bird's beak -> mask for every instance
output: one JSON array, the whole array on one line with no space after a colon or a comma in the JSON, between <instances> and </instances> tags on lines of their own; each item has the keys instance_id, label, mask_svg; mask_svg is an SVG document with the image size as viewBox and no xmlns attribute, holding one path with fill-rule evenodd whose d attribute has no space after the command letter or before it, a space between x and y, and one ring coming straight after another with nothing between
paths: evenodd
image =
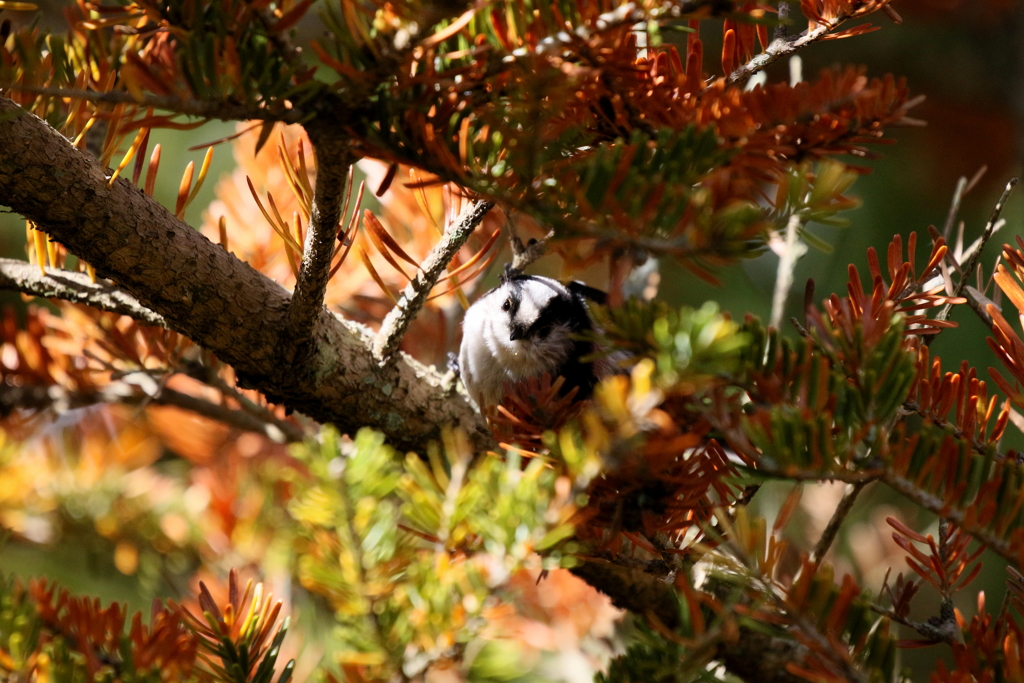
<instances>
[{"instance_id":1,"label":"bird's beak","mask_svg":"<svg viewBox=\"0 0 1024 683\"><path fill-rule=\"evenodd\" d=\"M517 341L526 338L527 331L524 327L518 326L513 326L511 332L510 341Z\"/></svg>"}]
</instances>

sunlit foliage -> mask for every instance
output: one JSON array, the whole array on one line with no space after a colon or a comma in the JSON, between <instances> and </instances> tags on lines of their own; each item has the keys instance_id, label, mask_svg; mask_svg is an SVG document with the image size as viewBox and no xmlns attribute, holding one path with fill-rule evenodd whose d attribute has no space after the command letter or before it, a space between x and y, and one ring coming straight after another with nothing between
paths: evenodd
<instances>
[{"instance_id":1,"label":"sunlit foliage","mask_svg":"<svg viewBox=\"0 0 1024 683\"><path fill-rule=\"evenodd\" d=\"M629 282L648 259L665 258L714 283L717 268L773 249L780 254L783 304L797 247L829 248L809 226L856 224L850 189L890 127L918 123L907 114L916 101L900 78L842 66L805 81L747 83L768 65L815 41L853 37L878 27L844 22L881 13L900 19L887 0L597 2L312 0L78 2L66 9L66 35L0 18L0 91L99 159L109 181L153 195L163 152L151 133L221 119L239 122L236 136L210 144L201 166L185 168L171 214L181 220L206 181L217 185L200 230L208 239L291 291L302 278L327 169L346 168L339 221L330 225L325 306L370 338L402 306L464 212L484 201L495 204L423 291L400 349L442 373L462 314L508 251L545 250L544 267L566 277L584 275L610 290L610 306L593 305L595 358L614 368L586 402L561 392L562 379L545 375L507 388L504 402L483 416L489 448L457 429L404 454L387 445L402 427L345 434L286 408L203 348L130 301L66 300L6 313L0 333L0 524L19 543L44 545L80 536L97 540L118 572L189 596L155 603L148 619L38 580L27 583L0 574L0 675L13 681L177 681L287 683L294 677L357 682L563 678L572 665L607 681L765 680L902 681L900 648L937 646L952 653L930 672L933 681L1023 681L1024 464L1001 444L1024 408L1024 343L977 266L1006 196L977 244L964 251L933 229L850 260L847 291L817 302L811 281L791 336L754 318L732 319L711 302L696 310L656 299L657 281ZM936 535L887 514L885 528L899 549L876 595L851 575L838 576L829 550L859 493L876 484L939 518ZM992 329L994 391L965 360L949 373L927 344L952 324L949 309L970 303ZM32 269L117 288L28 221L25 246ZM793 538L805 481L849 485L813 549ZM986 548L1010 570L1002 607L993 612L979 593L973 616L953 607L972 588ZM1024 241L1005 246L992 282L1024 317ZM212 155L230 143L238 163L233 175L208 179ZM786 482L785 501L774 511L752 505L761 489ZM714 31L723 54L711 60L703 41ZM307 627L293 627L287 613L306 609ZM304 653L285 636L298 630L309 642ZM918 619L928 593L939 612ZM617 632L615 606L634 615ZM271 583L285 587L282 603L268 595ZM452 373L447 396L462 401ZM31 8L0 0L0 11Z\"/></svg>"}]
</instances>

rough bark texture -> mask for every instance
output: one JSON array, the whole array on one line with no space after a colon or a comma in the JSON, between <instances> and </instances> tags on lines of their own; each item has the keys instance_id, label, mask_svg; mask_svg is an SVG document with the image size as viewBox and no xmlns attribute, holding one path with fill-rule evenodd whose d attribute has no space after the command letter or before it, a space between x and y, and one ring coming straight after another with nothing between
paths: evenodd
<instances>
[{"instance_id":1,"label":"rough bark texture","mask_svg":"<svg viewBox=\"0 0 1024 683\"><path fill-rule=\"evenodd\" d=\"M186 335L235 367L241 380L290 408L349 431L365 425L382 430L397 448L420 447L444 425L462 426L481 447L491 442L481 418L462 395L443 390L439 374L403 354L394 365L381 369L370 354L371 332L319 307L309 354L296 354L288 319L290 292L206 239L126 180L120 178L109 187L107 174L91 156L75 148L54 129L7 98L0 97L0 202L23 215L138 300L141 305L164 317L168 327Z\"/></svg>"},{"instance_id":2,"label":"rough bark texture","mask_svg":"<svg viewBox=\"0 0 1024 683\"><path fill-rule=\"evenodd\" d=\"M383 362L391 357L397 349L412 320L426 301L430 292L453 257L457 253L494 205L488 201L478 201L467 206L459 217L446 231L438 243L422 263L416 274L404 290L397 304L383 320L379 331L374 340L372 350L377 362Z\"/></svg>"},{"instance_id":3,"label":"rough bark texture","mask_svg":"<svg viewBox=\"0 0 1024 683\"><path fill-rule=\"evenodd\" d=\"M312 210L305 241L302 261L289 309L289 326L296 338L300 339L308 338L313 331L318 312L322 309L334 253L341 210L345 194L344 190L353 158L347 145L337 141L322 132L316 133L318 127L311 124L308 128L316 155L317 169Z\"/></svg>"}]
</instances>

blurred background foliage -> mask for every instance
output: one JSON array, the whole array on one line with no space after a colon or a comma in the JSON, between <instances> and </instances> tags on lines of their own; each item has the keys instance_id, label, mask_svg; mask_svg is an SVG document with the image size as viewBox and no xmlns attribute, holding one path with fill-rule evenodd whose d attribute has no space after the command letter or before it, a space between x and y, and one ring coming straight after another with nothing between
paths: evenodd
<instances>
[{"instance_id":1,"label":"blurred background foliage","mask_svg":"<svg viewBox=\"0 0 1024 683\"><path fill-rule=\"evenodd\" d=\"M295 676L302 681L339 633L328 629L329 609L289 578L314 569L291 566L291 547L306 530L283 510L283 488L290 486L292 463L279 448L249 434L232 440L238 461L215 456L227 440L185 444L181 449L209 455L206 462L169 457L157 435L173 450L177 439L199 438L206 425L182 429L180 414L168 413L165 426L154 420L135 434L121 426L104 429L103 420L132 423L139 415L135 408L104 408L95 428L82 434L80 444L50 442L50 451L23 465L25 480L0 481L0 524L9 525L17 510L3 509L9 487L32 484L52 498L37 501L36 510L50 509L59 519L18 519L22 537L0 544L0 570L21 577L47 576L77 593L126 602L130 611L145 610L152 598L192 596L199 576L216 585L218 573L232 565L256 572L288 603L293 623L289 649L303 651ZM863 162L873 170L855 181L851 193L862 201L845 228L812 225L811 231L831 247L827 252L812 247L797 265L786 318L801 311L803 282L815 279L817 300L846 290L847 262L865 268L867 247L883 250L893 235L926 234L927 225L943 226L957 180L988 170L964 200L961 212L968 244L980 232L1009 176L1021 173L1024 132L1024 3L1012 1L900 0L894 4L905 20L900 27L882 19L882 30L850 40L813 46L799 53L805 78L835 64L864 64L872 77L890 72L907 78L912 93L927 96L910 114L928 125L888 131L897 144L881 149L882 158ZM538 582L539 560L533 571L514 578L510 584L520 595L518 616L509 614L505 628L523 647L514 661L505 654L478 658L477 680L542 679L584 681L621 646L621 633L631 628L603 598L562 570ZM921 532L937 534L933 518L876 484L860 497L830 555L837 577L848 571L865 587L878 592L888 566L905 569L903 552L893 541L886 517L893 514ZM770 252L714 273L722 285L711 285L668 260L661 264L659 297L670 304L699 307L711 299L740 322L747 313L768 320L778 257ZM236 132L232 124L211 123L192 131L154 130L151 144L161 142L164 152L156 199L173 206L181 171L190 160L201 164L206 143ZM952 315L961 327L944 332L932 348L954 371L962 358L981 369L997 363L984 341L989 331L962 305ZM807 485L788 531L793 546L807 550L821 534L844 488L839 484ZM229 144L217 147L209 178L184 217L192 225L208 224L218 182L238 164ZM24 222L13 214L0 214L0 254L24 258ZM768 482L754 501L754 509L771 520L794 485ZM1009 242L1024 231L1024 192L1016 193L1003 213L1008 223L995 242ZM984 569L974 588L1002 595L1005 563L986 554ZM218 463L244 469L228 477L238 488L229 492L218 489ZM902 651L905 664L935 660L938 649ZM768 72L770 80L785 80L791 65L781 61ZM3 292L0 304L25 311L21 297ZM921 604L921 618L937 612L938 596ZM1024 440L1011 429L1006 448L1024 449ZM707 31L706 54L717 54L716 31ZM59 25L59 8L51 5L42 20ZM999 251L992 244L982 259L990 267ZM0 462L15 455L10 446L0 444ZM379 209L379 203L368 193L361 208Z\"/></svg>"}]
</instances>

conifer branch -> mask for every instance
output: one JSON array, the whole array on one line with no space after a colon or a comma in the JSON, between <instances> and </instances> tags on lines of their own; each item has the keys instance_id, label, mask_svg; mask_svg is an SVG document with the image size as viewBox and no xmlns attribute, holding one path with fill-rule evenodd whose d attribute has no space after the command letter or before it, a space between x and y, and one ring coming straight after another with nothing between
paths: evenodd
<instances>
[{"instance_id":1,"label":"conifer branch","mask_svg":"<svg viewBox=\"0 0 1024 683\"><path fill-rule=\"evenodd\" d=\"M785 40L788 34L789 11L790 12L789 2L785 0L781 0L778 4L777 11L778 23L775 28L773 34L773 40Z\"/></svg>"},{"instance_id":2,"label":"conifer branch","mask_svg":"<svg viewBox=\"0 0 1024 683\"><path fill-rule=\"evenodd\" d=\"M44 87L16 84L8 86L9 89L32 94L74 99L107 104L135 104L141 107L151 107L181 115L226 121L262 120L289 123L301 123L310 113L299 108L270 107L193 99L187 99L179 97L147 94L140 99L125 91L102 92L98 91L66 88Z\"/></svg>"},{"instance_id":3,"label":"conifer branch","mask_svg":"<svg viewBox=\"0 0 1024 683\"><path fill-rule=\"evenodd\" d=\"M86 274L72 271L48 269L47 275L41 275L37 265L11 259L0 259L0 288L51 299L59 299L127 316L147 325L167 327L167 323L162 316L140 304L135 298L109 283L100 281L93 283Z\"/></svg>"},{"instance_id":4,"label":"conifer branch","mask_svg":"<svg viewBox=\"0 0 1024 683\"><path fill-rule=\"evenodd\" d=\"M969 285L964 288L965 297L969 306L984 324L990 329L993 325L993 320L985 308L989 305L995 305L994 302L977 289Z\"/></svg>"},{"instance_id":5,"label":"conifer branch","mask_svg":"<svg viewBox=\"0 0 1024 683\"><path fill-rule=\"evenodd\" d=\"M859 481L848 487L817 543L811 555L813 571L816 572L822 561L835 539L842 524L851 510L859 494L869 482L865 481Z\"/></svg>"},{"instance_id":6,"label":"conifer branch","mask_svg":"<svg viewBox=\"0 0 1024 683\"><path fill-rule=\"evenodd\" d=\"M968 441L972 450L980 455L988 457L989 451L989 445L965 434L954 422L950 422L927 412L916 401L905 401L901 407L902 415L916 414L942 428L947 429L954 438ZM996 451L994 454L997 461L1002 461L1006 459L1007 453ZM967 301L971 301L970 296Z\"/></svg>"},{"instance_id":7,"label":"conifer branch","mask_svg":"<svg viewBox=\"0 0 1024 683\"><path fill-rule=\"evenodd\" d=\"M950 644L962 644L963 639L956 624L952 621L952 629L949 622L944 622L940 627L927 622L920 622L899 616L895 611L872 603L871 609L875 612L907 627L912 629L928 640Z\"/></svg>"},{"instance_id":8,"label":"conifer branch","mask_svg":"<svg viewBox=\"0 0 1024 683\"><path fill-rule=\"evenodd\" d=\"M333 136L325 135L317 127L307 126L316 156L316 174L310 221L306 234L302 260L288 312L288 323L294 339L300 343L310 338L318 314L322 309L333 258L335 242L338 237L342 206L345 199L345 187L353 158L346 143Z\"/></svg>"},{"instance_id":9,"label":"conifer branch","mask_svg":"<svg viewBox=\"0 0 1024 683\"><path fill-rule=\"evenodd\" d=\"M1008 182L1004 190L996 204L982 234L981 240L969 259L962 269L960 278L952 296L959 297L963 293L979 262L984 248L991 237L998 222L1003 209L1018 179L1014 176ZM954 304L947 303L935 319L943 321L947 319ZM926 343L930 344L937 335L931 335Z\"/></svg>"},{"instance_id":10,"label":"conifer branch","mask_svg":"<svg viewBox=\"0 0 1024 683\"><path fill-rule=\"evenodd\" d=\"M761 54L756 55L747 62L736 69L726 77L725 82L727 86L743 86L752 76L765 69L778 60L792 55L801 49L813 43L826 38L837 28L851 17L850 15L839 15L831 20L817 25L812 29L808 29L795 36L787 36L784 28L781 23L773 36L773 40ZM780 3L779 13L781 22L783 18L782 4L786 5L785 13L788 18L789 9L788 3Z\"/></svg>"},{"instance_id":11,"label":"conifer branch","mask_svg":"<svg viewBox=\"0 0 1024 683\"><path fill-rule=\"evenodd\" d=\"M747 62L736 69L726 77L726 86L743 86L753 76L780 59L790 56L799 50L825 37L841 22L837 21L833 24L826 24L818 26L812 30L807 30L793 37L784 37L775 39L761 54L756 55Z\"/></svg>"},{"instance_id":12,"label":"conifer branch","mask_svg":"<svg viewBox=\"0 0 1024 683\"><path fill-rule=\"evenodd\" d=\"M289 325L290 297L288 291L203 236L123 177L112 183L93 156L76 148L63 135L9 99L0 96L0 201L36 224L67 249L95 267L98 275L113 279L145 307L164 317L168 328L180 332L235 368L241 386L262 391L270 400L351 433L366 425L381 430L398 449L420 448L446 424L464 429L477 448L493 448L495 443L478 412L461 393L448 392L439 373L406 356L386 368L380 368L369 351L373 340L366 328L319 309L312 337L300 347Z\"/></svg>"},{"instance_id":13,"label":"conifer branch","mask_svg":"<svg viewBox=\"0 0 1024 683\"><path fill-rule=\"evenodd\" d=\"M177 407L243 431L259 433L279 443L300 442L305 436L301 430L293 425L279 421L265 421L245 411L235 409L166 387L147 376L148 382L136 382L129 376L91 391L71 391L56 385L40 385L14 386L0 383L0 415L7 415L17 409L38 410L52 410L58 413L104 403L134 406L156 405ZM146 384L153 384L147 392Z\"/></svg>"},{"instance_id":14,"label":"conifer branch","mask_svg":"<svg viewBox=\"0 0 1024 683\"><path fill-rule=\"evenodd\" d=\"M637 569L624 567L610 562L587 561L571 569L572 573L609 597L615 606L641 616L651 617L667 629L674 630L681 626L679 600L671 581ZM805 679L789 672L787 664L800 665L807 651L805 647L790 639L777 637L740 626L739 638L718 643L712 657L722 662L730 673L749 683L799 683Z\"/></svg>"},{"instance_id":15,"label":"conifer branch","mask_svg":"<svg viewBox=\"0 0 1024 683\"><path fill-rule=\"evenodd\" d=\"M431 290L449 263L494 206L491 201L474 201L466 206L453 224L448 227L441 239L424 260L416 274L403 291L397 304L389 311L373 341L373 354L378 363L383 363L396 352L410 324L425 302Z\"/></svg>"},{"instance_id":16,"label":"conifer branch","mask_svg":"<svg viewBox=\"0 0 1024 683\"><path fill-rule=\"evenodd\" d=\"M240 409L253 416L264 423L276 425L282 432L289 436L289 441L302 441L305 437L305 432L291 422L280 419L267 407L254 402L234 386L226 381L217 370L217 366L192 361L183 363L180 370L189 376L215 389L239 404Z\"/></svg>"},{"instance_id":17,"label":"conifer branch","mask_svg":"<svg viewBox=\"0 0 1024 683\"><path fill-rule=\"evenodd\" d=\"M884 475L881 479L886 485L918 505L954 523L990 549L1016 567L1024 566L1024 560L1019 553L1015 553L1009 542L991 531L976 524L969 524L963 511L949 506L943 499L921 488L908 479L893 475Z\"/></svg>"}]
</instances>

